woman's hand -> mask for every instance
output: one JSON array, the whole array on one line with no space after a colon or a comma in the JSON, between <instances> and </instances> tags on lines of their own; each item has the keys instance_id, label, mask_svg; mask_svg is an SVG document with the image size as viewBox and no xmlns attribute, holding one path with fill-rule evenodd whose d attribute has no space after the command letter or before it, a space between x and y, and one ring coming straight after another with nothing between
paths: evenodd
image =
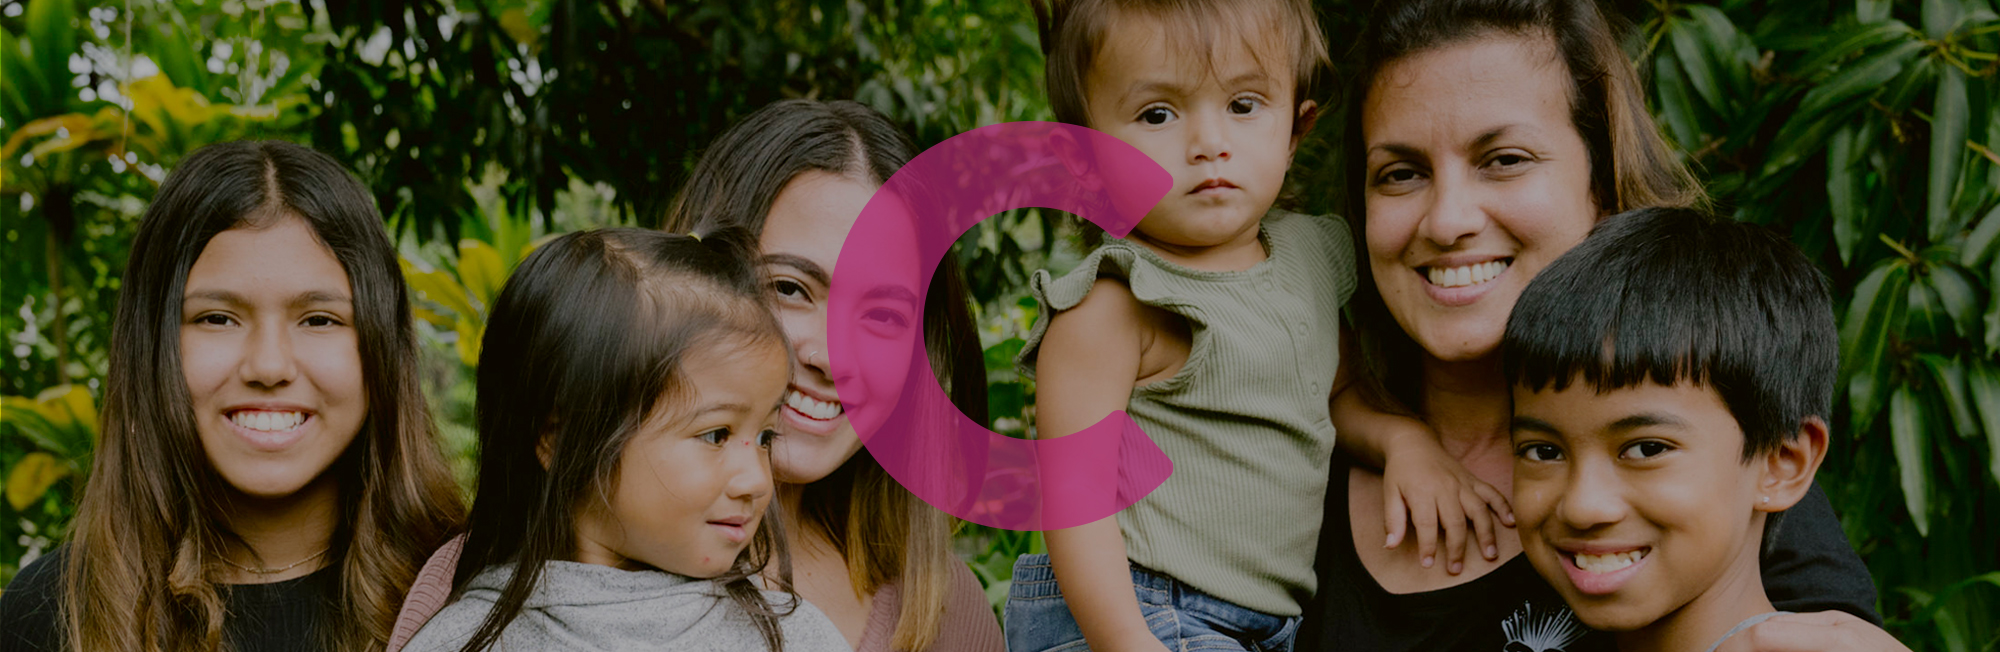
<instances>
[{"instance_id":1,"label":"woman's hand","mask_svg":"<svg viewBox=\"0 0 2000 652\"><path fill-rule=\"evenodd\" d=\"M1483 557L1490 561L1498 559L1495 521L1511 528L1515 522L1508 500L1498 490L1471 474L1462 463L1444 451L1426 425L1413 419L1403 419L1404 424L1384 448L1384 512L1387 531L1386 548L1397 548L1405 539L1405 526L1413 526L1424 567L1431 567L1438 551L1438 530L1442 529L1446 572L1456 575L1463 570L1467 543L1466 526L1470 522Z\"/></svg>"},{"instance_id":2,"label":"woman's hand","mask_svg":"<svg viewBox=\"0 0 2000 652\"><path fill-rule=\"evenodd\" d=\"M1775 616L1738 633L1723 643L1717 652L1910 652L1909 648L1903 645L1883 630L1849 613L1838 611L1821 612Z\"/></svg>"}]
</instances>

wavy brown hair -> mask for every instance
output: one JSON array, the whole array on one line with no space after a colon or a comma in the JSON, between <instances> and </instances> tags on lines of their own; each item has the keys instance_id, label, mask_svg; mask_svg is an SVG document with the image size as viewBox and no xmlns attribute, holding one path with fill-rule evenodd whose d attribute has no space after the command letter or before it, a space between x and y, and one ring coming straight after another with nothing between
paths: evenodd
<instances>
[{"instance_id":1,"label":"wavy brown hair","mask_svg":"<svg viewBox=\"0 0 2000 652\"><path fill-rule=\"evenodd\" d=\"M383 650L405 593L429 553L458 525L463 510L458 492L436 442L413 362L418 356L411 309L396 255L371 196L359 182L329 156L291 143L241 141L208 146L189 155L165 180L136 231L117 304L101 422L103 432L81 500L63 575L63 629L71 650L110 651L220 650L228 585L220 584L225 544L243 542L226 524L227 484L205 460L179 351L183 295L190 268L218 232L301 218L349 275L368 411L363 426L349 447L326 471L338 479L338 516L325 558L338 572L321 626L329 650Z\"/></svg>"},{"instance_id":2,"label":"wavy brown hair","mask_svg":"<svg viewBox=\"0 0 2000 652\"><path fill-rule=\"evenodd\" d=\"M914 144L883 115L852 101L784 100L762 108L723 132L703 155L663 222L663 229L676 233L707 233L731 227L760 235L776 196L798 175L812 171L832 173L878 188L917 153ZM798 521L823 533L845 561L856 593L869 596L887 584L899 583L901 607L891 645L896 650L922 650L938 639L954 564L961 564L950 549L952 517L922 501L892 478L865 447L829 476L806 486ZM987 423L987 409L984 361L970 314L969 292L958 264L948 254L931 279L921 320L927 360L958 409L977 422ZM967 460L969 477L983 477L983 459L973 454L934 458ZM905 384L905 393L915 391L913 382ZM913 360L913 371L926 360Z\"/></svg>"},{"instance_id":3,"label":"wavy brown hair","mask_svg":"<svg viewBox=\"0 0 2000 652\"><path fill-rule=\"evenodd\" d=\"M1387 65L1403 58L1494 35L1515 36L1542 40L1551 45L1570 79L1570 120L1584 142L1591 167L1591 190L1595 204L1604 215L1645 207L1699 207L1707 202L1699 183L1667 143L1646 108L1641 78L1619 44L1618 29L1595 0L1381 0L1362 34L1360 71L1352 77L1345 147L1349 225L1355 232L1359 278L1351 306L1361 360L1360 386L1367 400L1381 408L1407 413L1406 407L1421 410L1419 387L1421 366L1406 364L1424 353L1390 315L1367 266L1365 185L1366 149L1362 109L1377 77Z\"/></svg>"},{"instance_id":4,"label":"wavy brown hair","mask_svg":"<svg viewBox=\"0 0 2000 652\"><path fill-rule=\"evenodd\" d=\"M609 501L626 448L652 418L683 408L694 391L682 370L695 351L783 344L783 334L769 307L748 234L730 229L695 237L625 227L568 233L536 249L507 281L495 302L483 340L478 380L477 416L480 442L480 487L474 502L465 548L456 568L453 596L461 595L472 579L489 566L512 564L516 568L480 626L461 649L470 652L497 647L507 626L522 613L548 562L575 557L577 517L595 501ZM789 560L774 501L747 546L722 576L711 578L758 629L771 652L784 650L779 619L795 610L797 599L768 602L751 580L776 561L782 583L790 583Z\"/></svg>"}]
</instances>

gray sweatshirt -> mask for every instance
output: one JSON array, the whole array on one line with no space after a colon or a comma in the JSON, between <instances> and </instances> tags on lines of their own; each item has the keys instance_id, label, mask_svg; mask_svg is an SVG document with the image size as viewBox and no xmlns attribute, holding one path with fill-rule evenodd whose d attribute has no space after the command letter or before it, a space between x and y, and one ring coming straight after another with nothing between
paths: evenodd
<instances>
[{"instance_id":1,"label":"gray sweatshirt","mask_svg":"<svg viewBox=\"0 0 2000 652\"><path fill-rule=\"evenodd\" d=\"M752 621L714 582L654 571L626 571L594 564L550 561L520 614L507 626L492 652L579 650L611 652L668 650L694 652L753 652L767 649ZM473 578L461 598L433 616L404 648L411 652L455 652L470 640L493 607L514 569L511 565L491 566ZM796 600L796 611L780 619L785 652L851 652L842 635L822 612L802 600ZM765 592L766 599L781 606L788 599L782 593Z\"/></svg>"}]
</instances>

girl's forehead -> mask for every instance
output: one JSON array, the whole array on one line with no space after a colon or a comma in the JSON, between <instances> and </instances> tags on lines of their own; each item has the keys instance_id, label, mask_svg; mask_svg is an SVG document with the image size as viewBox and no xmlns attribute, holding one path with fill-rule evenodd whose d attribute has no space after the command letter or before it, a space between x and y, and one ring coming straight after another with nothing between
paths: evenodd
<instances>
[{"instance_id":1,"label":"girl's forehead","mask_svg":"<svg viewBox=\"0 0 2000 652\"><path fill-rule=\"evenodd\" d=\"M1084 79L1091 100L1119 102L1146 91L1158 91L1176 95L1190 95L1205 87L1234 89L1253 82L1273 88L1290 88L1294 83L1291 60L1285 55L1288 43L1286 38L1271 38L1271 33L1248 29L1256 23L1246 18L1209 26L1193 22L1191 17L1176 17L1136 12L1130 21L1124 21L1103 37Z\"/></svg>"}]
</instances>

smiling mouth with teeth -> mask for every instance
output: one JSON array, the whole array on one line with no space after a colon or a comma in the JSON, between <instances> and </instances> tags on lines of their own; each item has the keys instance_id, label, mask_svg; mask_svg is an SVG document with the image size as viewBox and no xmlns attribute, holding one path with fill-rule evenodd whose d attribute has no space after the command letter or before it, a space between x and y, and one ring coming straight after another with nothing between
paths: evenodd
<instances>
[{"instance_id":1,"label":"smiling mouth with teeth","mask_svg":"<svg viewBox=\"0 0 2000 652\"><path fill-rule=\"evenodd\" d=\"M1489 261L1484 263L1455 267L1428 267L1421 270L1430 284L1445 288L1463 287L1487 282L1497 277L1511 265L1511 258Z\"/></svg>"},{"instance_id":2,"label":"smiling mouth with teeth","mask_svg":"<svg viewBox=\"0 0 2000 652\"><path fill-rule=\"evenodd\" d=\"M835 419L843 415L844 411L843 405L837 401L819 401L795 389L788 391L786 398L786 405L804 416L815 420L824 421Z\"/></svg>"},{"instance_id":3,"label":"smiling mouth with teeth","mask_svg":"<svg viewBox=\"0 0 2000 652\"><path fill-rule=\"evenodd\" d=\"M240 410L228 415L233 424L249 429L266 432L281 432L295 429L306 421L308 416L303 413L287 411L282 412L255 410Z\"/></svg>"},{"instance_id":4,"label":"smiling mouth with teeth","mask_svg":"<svg viewBox=\"0 0 2000 652\"><path fill-rule=\"evenodd\" d=\"M1578 569L1592 573L1610 573L1629 567L1641 560L1650 552L1649 548L1599 555L1593 555L1579 552L1570 554L1572 562Z\"/></svg>"}]
</instances>

